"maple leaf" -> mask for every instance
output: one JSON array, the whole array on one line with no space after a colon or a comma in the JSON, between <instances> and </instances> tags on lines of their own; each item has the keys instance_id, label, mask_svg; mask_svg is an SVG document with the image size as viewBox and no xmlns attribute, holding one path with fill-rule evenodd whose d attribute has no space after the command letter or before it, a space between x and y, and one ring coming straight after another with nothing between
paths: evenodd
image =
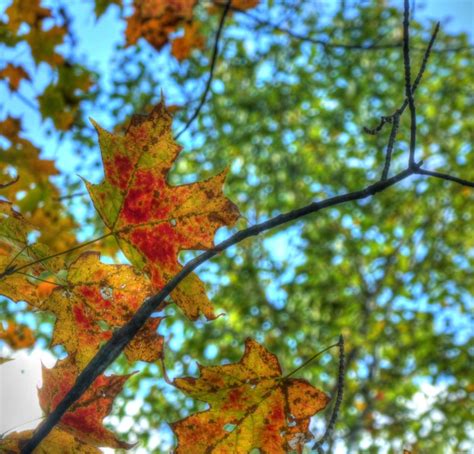
<instances>
[{"instance_id":1,"label":"maple leaf","mask_svg":"<svg viewBox=\"0 0 474 454\"><path fill-rule=\"evenodd\" d=\"M176 30L178 26L192 19L193 11L194 6L197 4L197 0L134 0L134 14L127 19L127 24L126 35L127 45L135 44L140 37L145 38L155 49L160 50L168 41L168 35L172 32Z\"/></svg>"},{"instance_id":2,"label":"maple leaf","mask_svg":"<svg viewBox=\"0 0 474 454\"><path fill-rule=\"evenodd\" d=\"M174 57L181 61L189 57L192 50L198 48L202 49L204 45L204 38L199 32L200 24L195 21L191 23L186 23L184 27L184 36L174 39L172 43L172 53Z\"/></svg>"},{"instance_id":3,"label":"maple leaf","mask_svg":"<svg viewBox=\"0 0 474 454\"><path fill-rule=\"evenodd\" d=\"M14 0L12 4L7 8L5 12L9 19L7 25L13 32L17 32L19 27L23 22L33 27L37 26L40 21L47 17L51 17L51 11L48 9L40 6L40 0Z\"/></svg>"},{"instance_id":4,"label":"maple leaf","mask_svg":"<svg viewBox=\"0 0 474 454\"><path fill-rule=\"evenodd\" d=\"M65 430L55 427L45 438L34 451L34 454L100 454L103 452L94 446L90 446L78 440L71 434ZM33 436L34 430L26 430L28 431L15 432L0 440L0 451L4 454L20 454L22 446Z\"/></svg>"},{"instance_id":5,"label":"maple leaf","mask_svg":"<svg viewBox=\"0 0 474 454\"><path fill-rule=\"evenodd\" d=\"M11 141L15 141L18 137L21 127L21 122L19 118L16 118L9 116L0 122L0 135L2 135Z\"/></svg>"},{"instance_id":6,"label":"maple leaf","mask_svg":"<svg viewBox=\"0 0 474 454\"><path fill-rule=\"evenodd\" d=\"M257 6L260 2L260 0L232 0L231 5L231 6L241 10L245 10L253 8Z\"/></svg>"},{"instance_id":7,"label":"maple leaf","mask_svg":"<svg viewBox=\"0 0 474 454\"><path fill-rule=\"evenodd\" d=\"M139 268L150 273L152 284L155 290L160 290L181 268L178 258L180 251L212 248L215 231L221 226L234 224L239 215L237 207L223 195L222 188L227 170L204 181L178 186L170 186L166 180L170 170L181 149L173 139L171 128L172 117L161 102L148 116L134 116L124 137L109 133L94 123L98 132L105 172L105 180L98 185L86 184L95 206L107 227L113 232L126 256ZM172 294L172 298L189 318L195 320L201 311L209 319L215 318L211 305L207 297L203 283L194 274L187 277Z\"/></svg>"},{"instance_id":8,"label":"maple leaf","mask_svg":"<svg viewBox=\"0 0 474 454\"><path fill-rule=\"evenodd\" d=\"M305 380L283 377L280 365L276 356L252 339L246 339L244 356L238 363L221 366L204 367L199 365L201 377L195 378L188 377L175 379L173 385L190 396L210 404L210 409L190 416L173 424L172 427L178 438L176 453L232 453L243 454L258 448L262 453L283 454L292 451L302 452L304 443L313 436L309 433L309 423L310 417L325 408L330 398Z\"/></svg>"},{"instance_id":9,"label":"maple leaf","mask_svg":"<svg viewBox=\"0 0 474 454\"><path fill-rule=\"evenodd\" d=\"M64 36L68 31L63 27L58 26L54 26L47 30L43 30L36 27L31 29L25 37L25 39L28 43L30 45L32 57L37 65L42 62L45 62L53 66L61 65L64 61L64 57L56 52L55 48L63 42Z\"/></svg>"},{"instance_id":10,"label":"maple leaf","mask_svg":"<svg viewBox=\"0 0 474 454\"><path fill-rule=\"evenodd\" d=\"M53 345L63 344L68 353L73 357L78 368L82 370L98 351L101 344L111 338L114 329L121 327L129 320L147 297L152 295L151 283L142 275L137 273L130 265L108 265L100 262L100 254L95 252L84 252L68 268L64 285L55 288L41 306L41 310L47 310L55 314L57 318L52 341ZM151 362L161 358L163 339L155 332L162 318L151 318L127 346L124 351L127 358L131 361L141 360Z\"/></svg>"},{"instance_id":11,"label":"maple leaf","mask_svg":"<svg viewBox=\"0 0 474 454\"><path fill-rule=\"evenodd\" d=\"M9 86L12 91L17 91L19 87L20 83L23 79L27 80L31 80L30 76L22 66L14 65L10 63L0 71L0 78L8 79Z\"/></svg>"},{"instance_id":12,"label":"maple leaf","mask_svg":"<svg viewBox=\"0 0 474 454\"><path fill-rule=\"evenodd\" d=\"M83 66L68 63L59 67L57 80L46 87L43 93L38 97L39 107L43 118L51 118L57 129L64 131L71 128L79 111L80 103L88 93L93 84L90 73Z\"/></svg>"},{"instance_id":13,"label":"maple leaf","mask_svg":"<svg viewBox=\"0 0 474 454\"><path fill-rule=\"evenodd\" d=\"M11 204L0 200L0 272L4 274L0 279L0 293L14 301L25 301L34 307L39 307L44 299L45 295L39 291L38 286L48 277L56 275L64 266L63 260L59 257L45 261L26 267L23 271L10 274L9 270L27 265L32 262L50 255L49 248L39 243L31 245L28 239L31 234L35 232L35 228L22 216L13 209Z\"/></svg>"},{"instance_id":14,"label":"maple leaf","mask_svg":"<svg viewBox=\"0 0 474 454\"><path fill-rule=\"evenodd\" d=\"M27 326L22 324L18 324L12 321L9 321L6 329L0 324L0 341L6 342L11 348L15 349L19 349L31 347L35 342L33 331Z\"/></svg>"},{"instance_id":15,"label":"maple leaf","mask_svg":"<svg viewBox=\"0 0 474 454\"><path fill-rule=\"evenodd\" d=\"M114 375L110 376L100 375L78 401L74 403L61 419L57 427L65 430L71 434L78 440L89 445L98 447L102 446L127 449L133 446L120 440L110 431L103 426L102 421L110 413L115 397L121 392L124 383L130 375L118 376ZM43 385L38 392L40 406L46 414L51 413L61 401L75 382L79 372L72 356L57 362L53 369L48 369L43 366Z\"/></svg>"},{"instance_id":16,"label":"maple leaf","mask_svg":"<svg viewBox=\"0 0 474 454\"><path fill-rule=\"evenodd\" d=\"M256 7L260 2L260 0L231 0L231 7L242 11ZM226 5L226 1L219 1L215 0L208 8L209 13L214 14L220 13Z\"/></svg>"},{"instance_id":17,"label":"maple leaf","mask_svg":"<svg viewBox=\"0 0 474 454\"><path fill-rule=\"evenodd\" d=\"M53 160L44 159L40 158L40 150L29 141L20 137L21 123L18 118L8 117L0 123L0 133L11 142L11 146L0 153L0 176L8 181L12 180L12 168L14 169L19 180L13 185L2 189L2 196L15 204L26 218L40 234L38 241L49 246L54 251L69 249L77 244L74 231L77 226L72 217L64 212L58 199L60 195L58 190L50 180L50 177L59 173Z\"/></svg>"}]
</instances>

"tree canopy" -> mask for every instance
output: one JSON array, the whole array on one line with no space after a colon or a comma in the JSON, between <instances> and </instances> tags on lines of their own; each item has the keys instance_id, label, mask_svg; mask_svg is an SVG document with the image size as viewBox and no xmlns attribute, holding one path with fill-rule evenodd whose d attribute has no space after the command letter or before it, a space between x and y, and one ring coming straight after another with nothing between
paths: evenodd
<instances>
[{"instance_id":1,"label":"tree canopy","mask_svg":"<svg viewBox=\"0 0 474 454\"><path fill-rule=\"evenodd\" d=\"M68 1L13 0L3 11L0 24L2 103L0 170L2 203L2 232L17 249L8 251L2 243L0 294L4 325L0 340L12 349L51 345L61 371L66 369L72 350L81 355L74 367L81 369L154 290L160 290L201 249L210 248L233 233L317 201L364 189L378 181L387 162L386 147L396 121L400 120L388 178L406 169L412 131L408 106L401 117L391 115L405 103L403 10L387 2L344 2L324 7L317 2L236 0L231 2L97 0L79 5ZM135 452L168 452L174 444L170 424L178 435L178 452L191 452L183 440L191 424L203 424L232 397L215 391L206 380L230 370L237 378L249 360L265 377L285 376L343 336L345 344L344 397L333 436L324 442L327 453L341 447L348 452L461 452L472 440L473 349L474 269L474 190L467 185L416 173L372 197L336 205L240 242L205 263L170 294L176 305L166 304L146 325L152 340L136 337L103 378L86 392L99 395L103 385L117 396L108 422L105 436L116 449L138 442ZM439 31L427 62L426 50L436 24L417 20L411 11L410 52L413 81L421 65L427 63L416 91L416 155L426 168L474 182L473 49L466 35ZM89 348L78 348L73 313L97 282L98 302L111 300L102 291L104 279L115 290L123 280L135 299L132 308L111 315L105 307L100 316L103 324L80 341ZM288 381L281 381L280 393L287 396L300 385L320 403L336 395L339 365L336 348L316 357ZM115 47L109 60L95 65L95 55L83 55L84 40L100 43L105 24L111 23ZM315 437L321 437L330 418L335 399L316 417L294 406L293 412L304 414ZM7 275L14 257L15 268L67 250L49 262L48 269L26 269L34 276ZM166 142L166 153L149 141L150 159L141 161L143 129L149 137ZM49 409L64 391L44 386L39 398ZM157 234L143 232L143 223L156 223L168 218L175 229L162 228ZM88 37L81 28L85 17L96 15ZM147 254L151 247L136 238L140 231L161 253ZM126 198L132 190L143 191L135 205ZM97 419L105 416L113 403L104 401ZM35 318L22 324L22 313L34 310ZM145 176L129 184L131 168ZM75 290L62 295L54 288L69 285ZM67 430L52 441L57 444L71 436ZM136 274L135 268L148 273L149 281ZM257 389L252 397L265 395L266 387ZM179 230L179 244L168 239ZM128 402L139 401L131 415Z\"/></svg>"}]
</instances>

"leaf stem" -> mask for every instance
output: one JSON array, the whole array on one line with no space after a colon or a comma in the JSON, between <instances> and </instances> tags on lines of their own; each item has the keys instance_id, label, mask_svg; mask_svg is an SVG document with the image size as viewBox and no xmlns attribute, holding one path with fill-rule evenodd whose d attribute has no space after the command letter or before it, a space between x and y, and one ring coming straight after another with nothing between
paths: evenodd
<instances>
[{"instance_id":1,"label":"leaf stem","mask_svg":"<svg viewBox=\"0 0 474 454\"><path fill-rule=\"evenodd\" d=\"M288 379L290 377L305 367L318 357L324 353L335 347L339 346L339 342L334 344L333 344L320 351L312 356L302 364L291 372L284 376L283 379L284 380Z\"/></svg>"},{"instance_id":2,"label":"leaf stem","mask_svg":"<svg viewBox=\"0 0 474 454\"><path fill-rule=\"evenodd\" d=\"M113 231L108 233L94 239L90 240L68 249L45 257L43 257L28 263L17 268L6 268L3 273L0 274L0 279L6 276L11 275L22 270L30 267L34 265L51 259L71 252L82 248L89 245L97 242L112 235Z\"/></svg>"}]
</instances>

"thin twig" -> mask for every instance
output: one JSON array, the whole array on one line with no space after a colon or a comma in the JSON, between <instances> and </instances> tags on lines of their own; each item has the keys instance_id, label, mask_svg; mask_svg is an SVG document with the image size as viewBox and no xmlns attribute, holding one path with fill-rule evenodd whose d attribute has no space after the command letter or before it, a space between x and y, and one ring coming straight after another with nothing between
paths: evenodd
<instances>
[{"instance_id":1,"label":"thin twig","mask_svg":"<svg viewBox=\"0 0 474 454\"><path fill-rule=\"evenodd\" d=\"M14 184L19 181L20 176L18 174L14 179L6 183L4 183L0 184L0 189L4 189Z\"/></svg>"},{"instance_id":2,"label":"thin twig","mask_svg":"<svg viewBox=\"0 0 474 454\"><path fill-rule=\"evenodd\" d=\"M211 60L210 69L204 92L198 105L193 114L188 120L184 127L175 135L174 139L178 139L190 126L195 119L196 119L205 103L210 89L213 78L219 50L219 43L225 20L230 8L231 0L227 0L227 2L224 8L219 24L215 39L213 51Z\"/></svg>"},{"instance_id":3,"label":"thin twig","mask_svg":"<svg viewBox=\"0 0 474 454\"><path fill-rule=\"evenodd\" d=\"M420 168L418 168L415 173L417 174L429 176L458 183L458 184L469 187L474 188L474 182L473 182L443 173L427 170Z\"/></svg>"},{"instance_id":4,"label":"thin twig","mask_svg":"<svg viewBox=\"0 0 474 454\"><path fill-rule=\"evenodd\" d=\"M300 370L307 366L310 363L315 359L324 353L335 347L339 345L339 341L338 343L334 344L331 345L318 352L312 356L307 360L291 372L286 375L281 380L285 380L292 376Z\"/></svg>"},{"instance_id":5,"label":"thin twig","mask_svg":"<svg viewBox=\"0 0 474 454\"><path fill-rule=\"evenodd\" d=\"M51 259L71 252L82 248L86 246L97 242L113 234L113 231L108 233L94 239L84 242L78 245L63 251L44 257L40 258L16 268L14 267L6 268L0 275L0 279L6 276L11 275L34 265Z\"/></svg>"},{"instance_id":6,"label":"thin twig","mask_svg":"<svg viewBox=\"0 0 474 454\"><path fill-rule=\"evenodd\" d=\"M433 46L438 33L440 28L440 24L438 21L431 36L430 41L425 51L420 68L412 88L412 93L414 93L418 87L424 74L429 57L433 51ZM408 106L408 100L406 97L401 107L393 114L388 116L382 116L379 123L376 127L371 129L366 127L362 128L364 132L369 134L374 135L378 134L382 129L386 123L392 123L394 118L398 113L399 117L405 110Z\"/></svg>"},{"instance_id":7,"label":"thin twig","mask_svg":"<svg viewBox=\"0 0 474 454\"><path fill-rule=\"evenodd\" d=\"M16 260L29 246L27 243L26 245L21 248L13 257L7 265L5 266L5 270L11 270L14 268L13 265Z\"/></svg>"},{"instance_id":8,"label":"thin twig","mask_svg":"<svg viewBox=\"0 0 474 454\"><path fill-rule=\"evenodd\" d=\"M57 286L60 285L56 282L55 282L40 278L29 273L27 273L20 271L16 271L17 273L36 280L47 283Z\"/></svg>"},{"instance_id":9,"label":"thin twig","mask_svg":"<svg viewBox=\"0 0 474 454\"><path fill-rule=\"evenodd\" d=\"M410 138L409 161L409 167L415 166L416 128L416 109L413 96L413 92L411 82L411 64L409 44L409 15L410 11L409 6L409 0L404 0L404 9L403 32L403 54L404 64L405 86L405 96L408 101L408 105L410 113Z\"/></svg>"},{"instance_id":10,"label":"thin twig","mask_svg":"<svg viewBox=\"0 0 474 454\"><path fill-rule=\"evenodd\" d=\"M36 112L38 112L38 106L33 103L30 99L25 96L19 91L17 91L11 92L20 99L23 103Z\"/></svg>"},{"instance_id":11,"label":"thin twig","mask_svg":"<svg viewBox=\"0 0 474 454\"><path fill-rule=\"evenodd\" d=\"M390 168L392 154L396 137L397 135L399 125L400 115L396 114L393 118L391 131L389 139L386 150L385 160L384 167L382 173L381 179L383 180L387 179Z\"/></svg>"},{"instance_id":12,"label":"thin twig","mask_svg":"<svg viewBox=\"0 0 474 454\"><path fill-rule=\"evenodd\" d=\"M54 200L59 202L65 200L87 195L88 193L84 191L85 192L79 192L61 196Z\"/></svg>"},{"instance_id":13,"label":"thin twig","mask_svg":"<svg viewBox=\"0 0 474 454\"><path fill-rule=\"evenodd\" d=\"M317 451L319 454L323 454L322 446L331 436L338 418L339 413L343 398L345 377L345 362L344 339L342 335L340 335L338 344L339 348L339 364L337 386L337 391L336 398L332 413L328 424L325 432L321 438L313 445L313 449Z\"/></svg>"},{"instance_id":14,"label":"thin twig","mask_svg":"<svg viewBox=\"0 0 474 454\"><path fill-rule=\"evenodd\" d=\"M377 40L370 44L351 44L336 42L332 42L327 40L319 39L299 33L264 19L262 19L253 14L249 11L232 6L230 7L231 11L244 15L260 25L276 30L298 40L322 46L324 48L354 50L358 51L383 50L401 48L403 45L403 41L393 42L395 43L375 44ZM473 50L474 46L468 45L442 49L437 49L435 53L457 52L467 50ZM424 49L412 46L411 51L424 51ZM215 5L223 7L225 4L218 2L214 2Z\"/></svg>"}]
</instances>

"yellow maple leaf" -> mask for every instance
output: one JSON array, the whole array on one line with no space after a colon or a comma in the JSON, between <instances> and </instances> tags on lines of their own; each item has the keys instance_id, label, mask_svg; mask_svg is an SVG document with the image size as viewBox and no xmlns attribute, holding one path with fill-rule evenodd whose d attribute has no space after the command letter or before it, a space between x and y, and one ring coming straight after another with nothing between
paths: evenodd
<instances>
[{"instance_id":1,"label":"yellow maple leaf","mask_svg":"<svg viewBox=\"0 0 474 454\"><path fill-rule=\"evenodd\" d=\"M325 408L329 400L325 394L303 379L284 378L277 357L254 340L247 339L243 357L238 363L221 366L204 367L200 366L200 376L196 378L179 378L174 380L173 384L187 395L210 404L210 409L190 416L173 424L172 427L178 438L176 453L211 454L247 454L254 449L273 454L284 454L291 451L302 452L303 444L312 437L309 431L309 418Z\"/></svg>"}]
</instances>

